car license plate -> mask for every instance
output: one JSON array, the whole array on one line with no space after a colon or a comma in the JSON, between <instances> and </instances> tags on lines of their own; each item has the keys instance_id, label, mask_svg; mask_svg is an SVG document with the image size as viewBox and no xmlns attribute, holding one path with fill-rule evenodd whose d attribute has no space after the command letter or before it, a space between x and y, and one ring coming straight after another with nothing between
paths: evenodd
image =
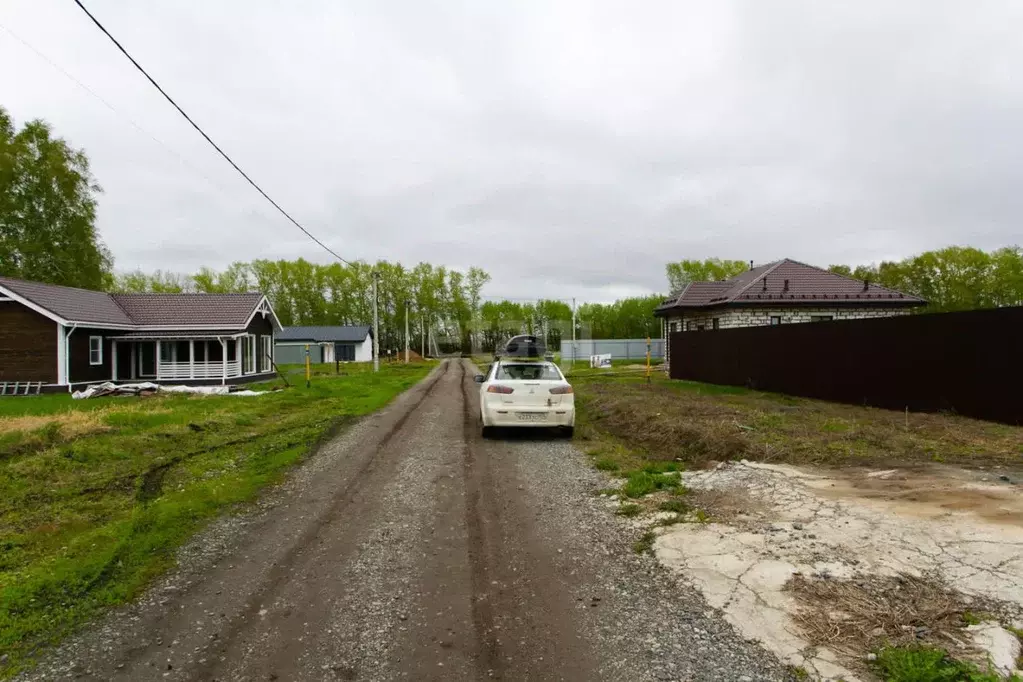
<instances>
[{"instance_id":1,"label":"car license plate","mask_svg":"<svg viewBox=\"0 0 1023 682\"><path fill-rule=\"evenodd\" d=\"M520 421L527 421L532 422L545 421L547 417L547 413L537 413L521 412L517 414Z\"/></svg>"}]
</instances>

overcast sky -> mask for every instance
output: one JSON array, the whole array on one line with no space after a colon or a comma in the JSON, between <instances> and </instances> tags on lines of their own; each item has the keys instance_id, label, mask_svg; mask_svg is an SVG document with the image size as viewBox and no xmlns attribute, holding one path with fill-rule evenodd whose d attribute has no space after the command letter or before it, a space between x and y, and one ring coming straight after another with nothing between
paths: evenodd
<instances>
[{"instance_id":1,"label":"overcast sky","mask_svg":"<svg viewBox=\"0 0 1023 682\"><path fill-rule=\"evenodd\" d=\"M218 143L298 220L346 258L485 267L493 276L488 295L602 300L666 289L663 264L670 259L720 257L764 262L787 256L822 265L867 263L957 243L992 248L1020 242L1023 207L1023 1L708 1L700 2L336 0L283 2L259 0L85 0L100 20ZM330 259L239 178L174 111L70 0L4 0L1 7L0 102L20 122L40 116L88 155L102 187L98 226L120 269L189 271L257 258ZM115 112L59 70L71 74L114 108ZM13 37L12 33L44 54L58 69Z\"/></svg>"}]
</instances>

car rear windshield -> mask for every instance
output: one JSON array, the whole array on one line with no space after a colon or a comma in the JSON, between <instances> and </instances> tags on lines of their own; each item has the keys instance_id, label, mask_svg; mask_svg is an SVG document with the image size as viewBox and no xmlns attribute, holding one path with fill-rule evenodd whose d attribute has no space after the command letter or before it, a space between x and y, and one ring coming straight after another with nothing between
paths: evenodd
<instances>
[{"instance_id":1,"label":"car rear windshield","mask_svg":"<svg viewBox=\"0 0 1023 682\"><path fill-rule=\"evenodd\" d=\"M562 380L562 375L556 366L549 364L530 363L514 364L502 364L497 369L495 378L499 380L524 380L528 381L547 380Z\"/></svg>"}]
</instances>

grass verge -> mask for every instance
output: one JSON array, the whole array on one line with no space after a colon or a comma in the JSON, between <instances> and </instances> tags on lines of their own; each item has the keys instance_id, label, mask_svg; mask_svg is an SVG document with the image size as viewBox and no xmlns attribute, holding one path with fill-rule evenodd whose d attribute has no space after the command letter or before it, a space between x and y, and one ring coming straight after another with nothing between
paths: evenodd
<instances>
[{"instance_id":1,"label":"grass verge","mask_svg":"<svg viewBox=\"0 0 1023 682\"><path fill-rule=\"evenodd\" d=\"M746 459L800 464L894 466L928 462L944 462L967 466L1019 466L1023 461L1023 428L993 423L947 414L918 414L826 402L747 390L742 388L668 380L658 371L648 384L643 376L623 374L604 376L582 373L573 376L577 408L588 433L598 433L601 439L624 443L636 457L620 459L624 471L647 461L675 461L694 468L715 461Z\"/></svg>"},{"instance_id":2,"label":"grass verge","mask_svg":"<svg viewBox=\"0 0 1023 682\"><path fill-rule=\"evenodd\" d=\"M599 423L590 417L585 400L581 401L576 391L576 437L592 460L594 467L624 480L620 487L603 489L601 493L622 500L615 513L620 516L635 518L660 511L675 512L672 516L659 518L652 526L666 526L694 519L706 520L706 515L692 516L692 506L683 499L686 493L679 474L683 467L681 463L672 459L663 459L645 448L601 428ZM651 553L656 533L649 527L632 545L635 553Z\"/></svg>"},{"instance_id":3,"label":"grass verge","mask_svg":"<svg viewBox=\"0 0 1023 682\"><path fill-rule=\"evenodd\" d=\"M43 647L56 642L103 609L130 600L153 578L173 565L176 549L212 518L237 504L251 500L267 485L273 483L339 425L380 408L426 375L431 365L385 365L379 374L351 366L347 376L316 376L308 389L304 383L256 397L163 395L146 398L104 398L74 402L66 395L0 399L0 651L6 656L0 664L0 677L9 677L30 663Z\"/></svg>"}]
</instances>

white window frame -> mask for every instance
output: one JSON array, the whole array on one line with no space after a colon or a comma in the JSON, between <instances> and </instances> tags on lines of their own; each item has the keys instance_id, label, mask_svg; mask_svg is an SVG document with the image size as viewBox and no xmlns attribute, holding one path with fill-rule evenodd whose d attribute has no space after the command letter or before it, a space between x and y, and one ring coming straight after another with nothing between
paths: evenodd
<instances>
[{"instance_id":1,"label":"white window frame","mask_svg":"<svg viewBox=\"0 0 1023 682\"><path fill-rule=\"evenodd\" d=\"M89 364L92 366L103 365L103 336L89 336ZM93 354L98 352L98 360L93 360ZM93 344L94 341L98 341L98 348L94 349Z\"/></svg>"},{"instance_id":2,"label":"white window frame","mask_svg":"<svg viewBox=\"0 0 1023 682\"><path fill-rule=\"evenodd\" d=\"M262 338L262 351L259 364L263 372L268 372L272 370L273 350L274 349L272 336L268 335L264 335Z\"/></svg>"},{"instance_id":3,"label":"white window frame","mask_svg":"<svg viewBox=\"0 0 1023 682\"><path fill-rule=\"evenodd\" d=\"M243 337L246 339L246 348L249 349L249 357L247 363L246 353L241 352L241 374L255 374L257 365L256 362L256 334L247 334Z\"/></svg>"},{"instance_id":4,"label":"white window frame","mask_svg":"<svg viewBox=\"0 0 1023 682\"><path fill-rule=\"evenodd\" d=\"M249 350L249 354L239 349L239 354L241 357L241 374L256 374L256 334L246 334L243 339L247 341L245 347ZM247 354L249 357L245 358Z\"/></svg>"}]
</instances>

